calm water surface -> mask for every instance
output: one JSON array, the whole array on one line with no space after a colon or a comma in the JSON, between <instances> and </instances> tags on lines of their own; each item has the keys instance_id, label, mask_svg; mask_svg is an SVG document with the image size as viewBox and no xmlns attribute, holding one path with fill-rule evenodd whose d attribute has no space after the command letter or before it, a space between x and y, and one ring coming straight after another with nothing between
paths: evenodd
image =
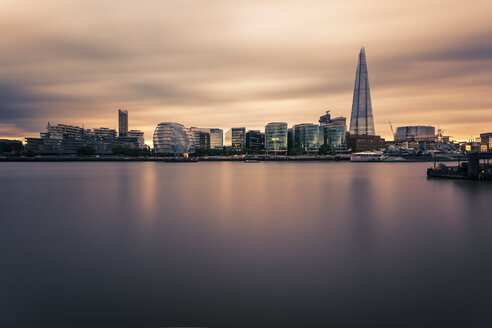
<instances>
[{"instance_id":1,"label":"calm water surface","mask_svg":"<svg viewBox=\"0 0 492 328\"><path fill-rule=\"evenodd\" d=\"M427 180L425 176L426 163L242 163L220 162L182 163L116 163L0 163L0 327L149 327L182 326L247 327L269 326L322 327L368 326L417 327L492 327L492 184L463 181Z\"/></svg>"}]
</instances>

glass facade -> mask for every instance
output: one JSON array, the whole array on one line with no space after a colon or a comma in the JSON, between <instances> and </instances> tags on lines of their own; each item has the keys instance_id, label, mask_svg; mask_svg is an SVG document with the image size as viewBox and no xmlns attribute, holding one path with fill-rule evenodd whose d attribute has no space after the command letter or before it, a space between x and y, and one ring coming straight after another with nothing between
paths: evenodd
<instances>
[{"instance_id":1,"label":"glass facade","mask_svg":"<svg viewBox=\"0 0 492 328\"><path fill-rule=\"evenodd\" d=\"M347 137L346 139L347 130L346 125L338 125L334 124L332 125L328 125L324 126L325 138L325 143L330 151L334 151L338 153L343 153L347 152Z\"/></svg>"},{"instance_id":2,"label":"glass facade","mask_svg":"<svg viewBox=\"0 0 492 328\"><path fill-rule=\"evenodd\" d=\"M156 153L161 155L165 154L174 155L178 155L190 153L194 153L194 144L193 137L190 132L183 125L172 122L165 122L157 125L153 137L154 148Z\"/></svg>"},{"instance_id":3,"label":"glass facade","mask_svg":"<svg viewBox=\"0 0 492 328\"><path fill-rule=\"evenodd\" d=\"M209 136L209 142L205 143L207 144L206 148L213 149L223 149L223 130L215 128L204 128L192 127L189 129L192 133L195 144L195 148L199 147L204 148L204 144L203 141L200 147L200 133L207 133Z\"/></svg>"},{"instance_id":4,"label":"glass facade","mask_svg":"<svg viewBox=\"0 0 492 328\"><path fill-rule=\"evenodd\" d=\"M353 98L350 127L350 134L359 135L375 135L371 101L366 59L365 50L366 49L362 48L359 55L359 60L357 68L356 75Z\"/></svg>"},{"instance_id":5,"label":"glass facade","mask_svg":"<svg viewBox=\"0 0 492 328\"><path fill-rule=\"evenodd\" d=\"M322 126L315 124L299 124L293 126L293 134L294 148L296 148L303 152L318 152L320 147L324 142L324 129Z\"/></svg>"},{"instance_id":6,"label":"glass facade","mask_svg":"<svg viewBox=\"0 0 492 328\"><path fill-rule=\"evenodd\" d=\"M257 150L255 151L262 150L264 147L264 135L258 130L251 130L246 133L246 148L252 150Z\"/></svg>"},{"instance_id":7,"label":"glass facade","mask_svg":"<svg viewBox=\"0 0 492 328\"><path fill-rule=\"evenodd\" d=\"M210 134L210 148L213 149L222 149L223 147L223 129L211 128L209 132Z\"/></svg>"},{"instance_id":8,"label":"glass facade","mask_svg":"<svg viewBox=\"0 0 492 328\"><path fill-rule=\"evenodd\" d=\"M435 131L435 127L431 126L406 126L404 127L398 127L394 139L396 141L406 141L410 139L412 140L424 138L435 138L436 136Z\"/></svg>"},{"instance_id":9,"label":"glass facade","mask_svg":"<svg viewBox=\"0 0 492 328\"><path fill-rule=\"evenodd\" d=\"M238 128L232 128L226 132L225 141L225 146L230 147L234 150L240 150L244 148L245 148L246 140L246 130L243 126Z\"/></svg>"},{"instance_id":10,"label":"glass facade","mask_svg":"<svg viewBox=\"0 0 492 328\"><path fill-rule=\"evenodd\" d=\"M283 122L274 122L266 125L265 130L265 149L268 151L286 151L288 144L288 132L287 123Z\"/></svg>"}]
</instances>

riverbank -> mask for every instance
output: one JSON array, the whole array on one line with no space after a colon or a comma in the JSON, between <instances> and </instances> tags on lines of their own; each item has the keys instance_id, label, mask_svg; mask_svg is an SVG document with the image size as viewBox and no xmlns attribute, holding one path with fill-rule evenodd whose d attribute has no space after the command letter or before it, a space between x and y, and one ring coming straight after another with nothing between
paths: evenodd
<instances>
[{"instance_id":1,"label":"riverbank","mask_svg":"<svg viewBox=\"0 0 492 328\"><path fill-rule=\"evenodd\" d=\"M87 157L67 156L39 156L35 157L1 157L0 162L190 162L193 160L187 160L181 157L131 157L109 156L102 156L98 157L94 156ZM350 154L342 155L324 155L302 156L284 156L262 155L245 155L223 156L213 156L191 157L189 158L197 161L237 161L237 162L254 160L255 161L350 161ZM427 156L407 156L407 158L400 157L394 160L388 158L379 162L430 162L439 161L437 162L451 161L466 160L466 158L435 158Z\"/></svg>"}]
</instances>

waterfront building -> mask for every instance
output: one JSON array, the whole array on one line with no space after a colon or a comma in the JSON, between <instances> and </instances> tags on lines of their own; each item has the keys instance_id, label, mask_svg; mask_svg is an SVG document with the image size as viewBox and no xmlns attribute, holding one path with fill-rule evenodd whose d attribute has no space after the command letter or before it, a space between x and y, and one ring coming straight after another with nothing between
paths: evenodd
<instances>
[{"instance_id":1,"label":"waterfront building","mask_svg":"<svg viewBox=\"0 0 492 328\"><path fill-rule=\"evenodd\" d=\"M436 142L437 138L435 131L435 127L431 126L404 126L402 127L398 127L395 134L394 139L395 142L414 141L425 141L430 139Z\"/></svg>"},{"instance_id":2,"label":"waterfront building","mask_svg":"<svg viewBox=\"0 0 492 328\"><path fill-rule=\"evenodd\" d=\"M127 132L127 136L137 138L138 145L139 146L137 147L142 149L146 147L145 142L144 136L144 132L139 130L131 130Z\"/></svg>"},{"instance_id":3,"label":"waterfront building","mask_svg":"<svg viewBox=\"0 0 492 328\"><path fill-rule=\"evenodd\" d=\"M194 145L195 145L195 149L198 148L209 149L211 148L210 141L211 137L210 133L211 129L207 128L203 128L191 127L189 130L193 139Z\"/></svg>"},{"instance_id":4,"label":"waterfront building","mask_svg":"<svg viewBox=\"0 0 492 328\"><path fill-rule=\"evenodd\" d=\"M360 51L358 64L356 74L353 97L350 127L350 134L357 135L365 135L374 136L375 134L371 101L367 67L365 52L365 48L363 46Z\"/></svg>"},{"instance_id":5,"label":"waterfront building","mask_svg":"<svg viewBox=\"0 0 492 328\"><path fill-rule=\"evenodd\" d=\"M332 119L329 111L326 111L326 114L320 117L319 121L321 126L324 128L324 143L328 148L329 151L338 153L338 154L347 152L347 138L346 136L347 132L346 117L336 117Z\"/></svg>"},{"instance_id":6,"label":"waterfront building","mask_svg":"<svg viewBox=\"0 0 492 328\"><path fill-rule=\"evenodd\" d=\"M80 137L85 133L85 130L81 127L71 125L63 124L59 124L53 125L48 122L46 130L46 132L63 135L67 136Z\"/></svg>"},{"instance_id":7,"label":"waterfront building","mask_svg":"<svg viewBox=\"0 0 492 328\"><path fill-rule=\"evenodd\" d=\"M251 130L246 133L246 148L251 150L258 151L264 149L264 139L265 135L260 132L262 131L258 130Z\"/></svg>"},{"instance_id":8,"label":"waterfront building","mask_svg":"<svg viewBox=\"0 0 492 328\"><path fill-rule=\"evenodd\" d=\"M35 154L40 155L75 155L81 147L88 146L93 147L98 155L108 155L112 154L112 148L116 145L121 145L133 148L140 148L140 137L116 137L117 133L116 130L102 127L94 129L86 129L76 126L61 124L52 125L48 123L46 132L40 132L40 138L26 138L26 149L31 151Z\"/></svg>"},{"instance_id":9,"label":"waterfront building","mask_svg":"<svg viewBox=\"0 0 492 328\"><path fill-rule=\"evenodd\" d=\"M118 145L119 145L134 149L137 148L143 148L146 146L145 145L142 147L140 146L140 142L138 137L128 136L128 133L127 136L125 136L117 137L113 146Z\"/></svg>"},{"instance_id":10,"label":"waterfront building","mask_svg":"<svg viewBox=\"0 0 492 328\"><path fill-rule=\"evenodd\" d=\"M293 133L294 148L298 149L302 152L312 153L320 151L319 149L324 142L324 128L320 125L309 123L294 125L292 129Z\"/></svg>"},{"instance_id":11,"label":"waterfront building","mask_svg":"<svg viewBox=\"0 0 492 328\"><path fill-rule=\"evenodd\" d=\"M235 127L237 128L232 128L227 131L225 137L225 147L229 147L233 150L240 150L244 148L245 148L246 136L246 131L245 127Z\"/></svg>"},{"instance_id":12,"label":"waterfront building","mask_svg":"<svg viewBox=\"0 0 492 328\"><path fill-rule=\"evenodd\" d=\"M164 122L158 124L154 132L153 139L154 147L156 155L182 155L190 153L194 153L195 150L193 137L190 131L180 124L172 122Z\"/></svg>"},{"instance_id":13,"label":"waterfront building","mask_svg":"<svg viewBox=\"0 0 492 328\"><path fill-rule=\"evenodd\" d=\"M24 148L22 142L18 140L0 139L0 155L14 155L18 153L22 152L23 148Z\"/></svg>"},{"instance_id":14,"label":"waterfront building","mask_svg":"<svg viewBox=\"0 0 492 328\"><path fill-rule=\"evenodd\" d=\"M268 123L265 127L265 147L266 151L283 152L287 151L288 141L288 130L287 123L283 122L274 122Z\"/></svg>"},{"instance_id":15,"label":"waterfront building","mask_svg":"<svg viewBox=\"0 0 492 328\"><path fill-rule=\"evenodd\" d=\"M101 127L99 128L93 129L93 133L95 136L110 139L115 139L117 134L116 130L103 127Z\"/></svg>"},{"instance_id":16,"label":"waterfront building","mask_svg":"<svg viewBox=\"0 0 492 328\"><path fill-rule=\"evenodd\" d=\"M223 130L216 128L204 128L192 127L189 129L192 133L193 137L196 147L205 148L202 146L207 145L206 148L211 149L223 149ZM200 133L207 133L208 135L209 142L206 142L200 146ZM208 138L204 135L202 135L202 141Z\"/></svg>"},{"instance_id":17,"label":"waterfront building","mask_svg":"<svg viewBox=\"0 0 492 328\"><path fill-rule=\"evenodd\" d=\"M201 148L206 149L210 149L210 133L206 132L200 132L199 135L199 142L198 146Z\"/></svg>"},{"instance_id":18,"label":"waterfront building","mask_svg":"<svg viewBox=\"0 0 492 328\"><path fill-rule=\"evenodd\" d=\"M119 109L118 112L118 120L119 136L126 136L128 131L128 112L127 110Z\"/></svg>"},{"instance_id":19,"label":"waterfront building","mask_svg":"<svg viewBox=\"0 0 492 328\"><path fill-rule=\"evenodd\" d=\"M209 132L210 134L210 148L213 149L223 149L223 130L221 129L215 128L211 128Z\"/></svg>"},{"instance_id":20,"label":"waterfront building","mask_svg":"<svg viewBox=\"0 0 492 328\"><path fill-rule=\"evenodd\" d=\"M294 132L293 128L288 128L287 135L287 146L288 150L290 150L294 148Z\"/></svg>"},{"instance_id":21,"label":"waterfront building","mask_svg":"<svg viewBox=\"0 0 492 328\"><path fill-rule=\"evenodd\" d=\"M384 139L379 136L361 135L353 135L348 135L347 145L349 149L350 149L352 153L369 151L380 150L386 148L386 144Z\"/></svg>"},{"instance_id":22,"label":"waterfront building","mask_svg":"<svg viewBox=\"0 0 492 328\"><path fill-rule=\"evenodd\" d=\"M480 134L480 137L481 151L487 152L485 151L492 151L492 132L488 133L484 133Z\"/></svg>"},{"instance_id":23,"label":"waterfront building","mask_svg":"<svg viewBox=\"0 0 492 328\"><path fill-rule=\"evenodd\" d=\"M329 151L333 151L338 154L347 153L347 129L346 125L336 124L323 124L324 129L325 145L327 145Z\"/></svg>"}]
</instances>

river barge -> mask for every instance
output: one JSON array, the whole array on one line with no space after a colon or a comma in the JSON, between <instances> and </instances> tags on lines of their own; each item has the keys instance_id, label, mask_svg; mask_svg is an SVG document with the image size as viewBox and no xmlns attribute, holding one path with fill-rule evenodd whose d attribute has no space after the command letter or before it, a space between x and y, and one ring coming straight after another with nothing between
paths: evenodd
<instances>
[{"instance_id":1,"label":"river barge","mask_svg":"<svg viewBox=\"0 0 492 328\"><path fill-rule=\"evenodd\" d=\"M474 152L467 155L467 161L460 163L456 166L449 166L442 163L438 165L434 161L434 167L427 169L427 177L432 178L460 179L475 180L487 180L492 181L492 165L489 160L492 159L492 152L482 153Z\"/></svg>"}]
</instances>

